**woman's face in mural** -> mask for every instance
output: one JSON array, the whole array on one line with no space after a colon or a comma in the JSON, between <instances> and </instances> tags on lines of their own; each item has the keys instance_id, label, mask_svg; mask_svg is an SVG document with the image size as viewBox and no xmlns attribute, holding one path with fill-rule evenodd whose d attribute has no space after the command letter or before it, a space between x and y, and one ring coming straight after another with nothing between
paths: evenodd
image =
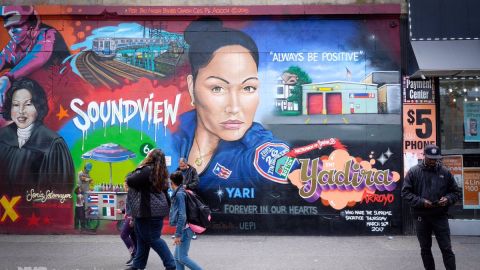
<instances>
[{"instance_id":1,"label":"woman's face in mural","mask_svg":"<svg viewBox=\"0 0 480 270\"><path fill-rule=\"evenodd\" d=\"M26 39L28 35L29 25L27 24L22 24L24 25L19 25L10 27L8 30L8 32L11 38L16 44L20 44L22 42Z\"/></svg>"},{"instance_id":2,"label":"woman's face in mural","mask_svg":"<svg viewBox=\"0 0 480 270\"><path fill-rule=\"evenodd\" d=\"M11 112L11 116L12 120L16 123L17 127L22 129L30 126L37 119L38 113L32 101L32 94L26 89L19 89L13 93Z\"/></svg>"},{"instance_id":3,"label":"woman's face in mural","mask_svg":"<svg viewBox=\"0 0 480 270\"><path fill-rule=\"evenodd\" d=\"M210 133L226 141L234 141L242 138L245 133L252 124L253 120L259 101L259 87L258 72L256 64L249 51L243 47L238 45L229 45L216 50L212 59L205 67L200 69L194 83L192 75L188 76L188 82L189 90L196 108L199 125L202 125Z\"/></svg>"}]
</instances>

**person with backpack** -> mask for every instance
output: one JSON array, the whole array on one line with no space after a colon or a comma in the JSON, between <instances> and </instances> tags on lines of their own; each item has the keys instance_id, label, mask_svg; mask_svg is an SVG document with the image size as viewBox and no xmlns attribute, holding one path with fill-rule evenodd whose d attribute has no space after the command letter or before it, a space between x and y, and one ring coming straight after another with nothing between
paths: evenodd
<instances>
[{"instance_id":1,"label":"person with backpack","mask_svg":"<svg viewBox=\"0 0 480 270\"><path fill-rule=\"evenodd\" d=\"M202 269L196 262L189 258L188 254L193 233L187 222L186 204L187 200L187 195L183 183L183 175L181 171L176 171L170 175L171 184L174 191L172 197L172 206L170 210L169 221L171 226L175 226L176 227L174 240L175 250L174 254L176 267L177 270L181 270L185 269L185 266L192 270L200 270Z\"/></svg>"},{"instance_id":2,"label":"person with backpack","mask_svg":"<svg viewBox=\"0 0 480 270\"><path fill-rule=\"evenodd\" d=\"M133 264L128 270L144 269L147 263L150 248L154 249L161 258L164 266L168 270L172 270L176 269L175 261L166 242L160 238L163 225L163 218L169 214L169 204L167 192L168 186L168 172L164 153L159 149L153 149L133 172L127 176L127 184L130 190L128 195L131 209L131 214L134 219L134 228L137 239L137 248Z\"/></svg>"},{"instance_id":3,"label":"person with backpack","mask_svg":"<svg viewBox=\"0 0 480 270\"><path fill-rule=\"evenodd\" d=\"M184 179L182 185L183 183L184 188L192 191L198 194L198 189L199 183L200 181L199 176L195 168L194 167L189 165L187 159L183 157L182 156L179 160L179 166L176 171L181 171ZM197 239L197 235L194 231L192 239L195 240ZM171 237L174 238L174 236Z\"/></svg>"}]
</instances>

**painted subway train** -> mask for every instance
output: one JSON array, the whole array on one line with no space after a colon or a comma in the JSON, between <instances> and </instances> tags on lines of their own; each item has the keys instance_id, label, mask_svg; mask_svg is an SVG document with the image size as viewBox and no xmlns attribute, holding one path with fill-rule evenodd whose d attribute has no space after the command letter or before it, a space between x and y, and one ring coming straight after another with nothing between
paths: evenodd
<instances>
[{"instance_id":1,"label":"painted subway train","mask_svg":"<svg viewBox=\"0 0 480 270\"><path fill-rule=\"evenodd\" d=\"M119 50L126 49L135 49L148 47L152 45L162 46L168 41L163 38L114 38L107 37L103 38L94 38L92 46L92 50L96 55L102 59L110 59L114 58L116 54Z\"/></svg>"}]
</instances>

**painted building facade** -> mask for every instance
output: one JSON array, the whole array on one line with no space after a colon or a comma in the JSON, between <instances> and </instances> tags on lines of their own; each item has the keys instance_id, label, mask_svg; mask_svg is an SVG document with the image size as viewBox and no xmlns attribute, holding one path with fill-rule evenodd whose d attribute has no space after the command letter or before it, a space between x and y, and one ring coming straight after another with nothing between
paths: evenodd
<instances>
[{"instance_id":1,"label":"painted building facade","mask_svg":"<svg viewBox=\"0 0 480 270\"><path fill-rule=\"evenodd\" d=\"M400 73L400 5L369 5L367 9L357 6L333 7L324 6L193 7L129 7L60 6L2 7L4 26L0 32L2 46L0 73L7 112L2 119L1 146L9 153L7 166L2 167L0 233L74 233L74 214L79 176L87 166L91 180L85 195L88 225L99 233L115 233L120 217L111 211L124 205L122 185L127 174L132 171L151 149L160 148L165 152L169 171L176 170L179 157L185 157L199 170L201 182L199 192L213 210L213 222L210 233L371 234L402 233L402 217L400 192L402 175L402 124L399 110L379 112L379 83L363 83L368 74L387 70ZM232 45L227 53L211 55L208 61L194 72L196 55L206 52L208 48L197 46L209 40L228 43L231 39L218 34L226 32L246 37L255 44L247 53ZM35 109L31 126L24 126L26 104L14 104L20 97L9 87L24 77L40 86L30 91ZM56 166L56 172L38 169L47 154L52 151L46 137L66 147L69 163ZM211 150L202 138L197 138L197 131L207 132L218 140ZM27 142L21 142L18 129L31 128ZM286 106L287 114L278 114L278 98L284 98ZM392 106L400 106L401 100L396 95L389 95ZM40 91L46 102L38 105L36 96ZM19 154L26 151L38 154L35 159ZM317 105L311 95L325 94ZM220 126L204 121L217 116ZM48 107L43 118L38 117L41 106ZM209 80L199 81L208 70ZM33 24L34 32L22 27ZM308 110L322 111L318 116Z\"/></svg>"}]
</instances>

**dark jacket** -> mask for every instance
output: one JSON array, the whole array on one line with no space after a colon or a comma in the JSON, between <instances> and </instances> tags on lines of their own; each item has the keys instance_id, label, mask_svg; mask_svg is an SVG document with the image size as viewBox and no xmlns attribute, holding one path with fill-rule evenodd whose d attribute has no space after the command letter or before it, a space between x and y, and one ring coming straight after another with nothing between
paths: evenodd
<instances>
[{"instance_id":1,"label":"dark jacket","mask_svg":"<svg viewBox=\"0 0 480 270\"><path fill-rule=\"evenodd\" d=\"M430 169L423 164L418 164L409 170L405 178L401 194L406 201L411 206L414 216L435 215L446 215L448 211L449 206L455 204L460 199L461 193L452 174L444 167L440 165ZM424 203L426 198L434 204L439 201L441 197L446 197L449 203L445 206L435 206L432 208L425 208Z\"/></svg>"},{"instance_id":2,"label":"dark jacket","mask_svg":"<svg viewBox=\"0 0 480 270\"><path fill-rule=\"evenodd\" d=\"M184 177L183 184L186 185L186 188L193 191L197 191L199 184L199 177L197 172L195 168L189 165L188 164L188 168L184 170L182 170L179 168L176 169L179 171L181 171Z\"/></svg>"},{"instance_id":3,"label":"dark jacket","mask_svg":"<svg viewBox=\"0 0 480 270\"><path fill-rule=\"evenodd\" d=\"M138 218L161 217L168 215L169 211L169 205L164 190L158 191L152 184L151 178L152 170L152 166L144 166L137 169L127 176L127 184L132 191L129 190L130 204L132 217Z\"/></svg>"}]
</instances>

